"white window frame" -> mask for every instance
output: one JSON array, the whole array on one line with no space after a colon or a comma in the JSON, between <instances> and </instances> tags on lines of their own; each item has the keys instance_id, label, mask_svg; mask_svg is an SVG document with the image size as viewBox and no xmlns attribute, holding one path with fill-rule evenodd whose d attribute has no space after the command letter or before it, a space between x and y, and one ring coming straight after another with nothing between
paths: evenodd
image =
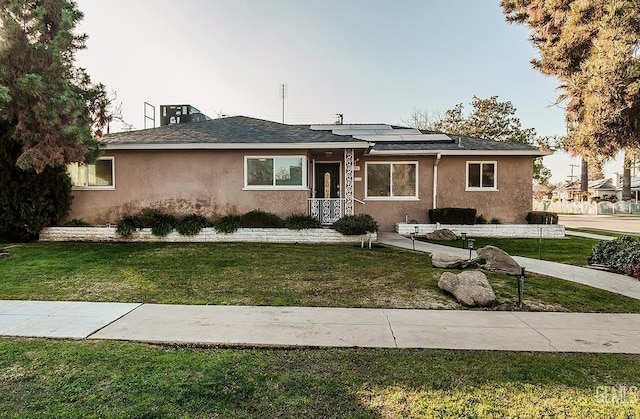
<instances>
[{"instance_id":1,"label":"white window frame","mask_svg":"<svg viewBox=\"0 0 640 419\"><path fill-rule=\"evenodd\" d=\"M308 181L308 161L306 155L262 155L256 156L252 155L250 156L244 156L244 167L243 171L244 181L244 185L243 190L309 190ZM272 185L248 185L248 160L261 159L273 159L275 164L275 159L291 159L296 158L301 159L302 163L302 180L301 185L276 185L275 174L275 169L274 172L274 176Z\"/></svg>"},{"instance_id":2,"label":"white window frame","mask_svg":"<svg viewBox=\"0 0 640 419\"><path fill-rule=\"evenodd\" d=\"M365 163L365 199L368 200L391 201L419 201L419 161L371 161ZM387 164L391 165L390 174L390 184L392 189L393 183L393 165L398 164L415 165L415 196L392 196L393 191L389 190L390 196L381 197L379 196L368 196L368 180L369 165L375 165L377 164Z\"/></svg>"},{"instance_id":3,"label":"white window frame","mask_svg":"<svg viewBox=\"0 0 640 419\"><path fill-rule=\"evenodd\" d=\"M466 164L465 187L465 191L498 191L498 165L497 161L467 161ZM485 187L481 185L480 187L473 187L469 186L469 166L472 164L480 164L480 181L482 184L483 165L488 164L494 164L494 185L490 187Z\"/></svg>"},{"instance_id":4,"label":"white window frame","mask_svg":"<svg viewBox=\"0 0 640 419\"><path fill-rule=\"evenodd\" d=\"M115 157L111 156L105 157L99 157L96 161L111 161L112 184L104 186L72 186L72 190L115 190L116 186L115 160ZM88 171L85 170L87 183L88 185ZM81 164L85 167L92 164Z\"/></svg>"}]
</instances>

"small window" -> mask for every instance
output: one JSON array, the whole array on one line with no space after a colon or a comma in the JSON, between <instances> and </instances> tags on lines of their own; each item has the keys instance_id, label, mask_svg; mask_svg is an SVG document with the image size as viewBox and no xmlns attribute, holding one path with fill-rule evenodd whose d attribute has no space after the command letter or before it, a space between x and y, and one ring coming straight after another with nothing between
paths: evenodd
<instances>
[{"instance_id":1,"label":"small window","mask_svg":"<svg viewBox=\"0 0 640 419\"><path fill-rule=\"evenodd\" d=\"M245 189L298 189L306 187L306 170L305 166L306 160L303 156L283 156L279 157L245 157Z\"/></svg>"},{"instance_id":2,"label":"small window","mask_svg":"<svg viewBox=\"0 0 640 419\"><path fill-rule=\"evenodd\" d=\"M68 172L71 178L73 189L115 189L114 162L114 157L107 157L105 158L99 158L95 163L91 164L73 163L68 166Z\"/></svg>"},{"instance_id":3,"label":"small window","mask_svg":"<svg viewBox=\"0 0 640 419\"><path fill-rule=\"evenodd\" d=\"M417 163L413 162L383 163L376 163L370 162L365 165L367 170L366 177L366 198L393 199L417 199Z\"/></svg>"},{"instance_id":4,"label":"small window","mask_svg":"<svg viewBox=\"0 0 640 419\"><path fill-rule=\"evenodd\" d=\"M497 162L467 162L467 181L466 190L497 190Z\"/></svg>"}]
</instances>

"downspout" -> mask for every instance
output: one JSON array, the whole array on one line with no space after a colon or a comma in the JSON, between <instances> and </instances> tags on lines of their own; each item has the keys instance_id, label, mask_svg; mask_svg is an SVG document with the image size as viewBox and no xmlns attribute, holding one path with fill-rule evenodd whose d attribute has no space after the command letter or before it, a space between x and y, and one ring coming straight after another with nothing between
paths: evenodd
<instances>
[{"instance_id":1,"label":"downspout","mask_svg":"<svg viewBox=\"0 0 640 419\"><path fill-rule=\"evenodd\" d=\"M441 159L441 153L437 153L434 165L433 180L433 209L437 209L437 189L438 181L437 183L438 177L438 165Z\"/></svg>"}]
</instances>

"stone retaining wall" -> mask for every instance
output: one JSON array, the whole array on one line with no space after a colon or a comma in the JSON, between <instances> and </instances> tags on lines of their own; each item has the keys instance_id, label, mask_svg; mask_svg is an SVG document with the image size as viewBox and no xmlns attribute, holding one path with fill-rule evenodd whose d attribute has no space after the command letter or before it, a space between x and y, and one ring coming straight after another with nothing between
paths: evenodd
<instances>
[{"instance_id":1,"label":"stone retaining wall","mask_svg":"<svg viewBox=\"0 0 640 419\"><path fill-rule=\"evenodd\" d=\"M408 236L416 231L414 227L418 227L418 236L433 232L438 229L448 229L459 235L463 232L467 234L467 237L526 238L539 238L541 233L543 238L565 238L565 226L552 224L488 224L466 225L432 224L422 224L396 223L396 232L402 235Z\"/></svg>"},{"instance_id":2,"label":"stone retaining wall","mask_svg":"<svg viewBox=\"0 0 640 419\"><path fill-rule=\"evenodd\" d=\"M88 242L259 242L282 243L356 243L360 244L363 239L367 245L370 236L347 236L330 229L312 229L304 230L248 228L242 228L233 233L217 233L214 228L205 228L199 234L192 236L184 236L174 231L163 237L155 236L151 233L151 229L141 229L128 238L117 235L115 227L49 227L42 230L40 234L40 241L51 242L77 241ZM371 241L375 242L378 236L374 233L371 237Z\"/></svg>"}]
</instances>

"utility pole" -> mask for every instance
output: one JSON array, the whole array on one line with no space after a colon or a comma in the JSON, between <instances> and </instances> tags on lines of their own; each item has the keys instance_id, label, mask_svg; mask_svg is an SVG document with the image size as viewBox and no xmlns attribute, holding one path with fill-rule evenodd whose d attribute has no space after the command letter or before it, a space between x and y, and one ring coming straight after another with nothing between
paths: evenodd
<instances>
[{"instance_id":1,"label":"utility pole","mask_svg":"<svg viewBox=\"0 0 640 419\"><path fill-rule=\"evenodd\" d=\"M285 122L285 101L287 93L287 85L285 84L281 84L281 89L282 109L282 124L286 123Z\"/></svg>"},{"instance_id":2,"label":"utility pole","mask_svg":"<svg viewBox=\"0 0 640 419\"><path fill-rule=\"evenodd\" d=\"M570 170L571 170L569 178L571 182L574 178L578 176L574 176L573 172L574 168L574 167L578 167L581 165L574 164L570 164Z\"/></svg>"}]
</instances>

